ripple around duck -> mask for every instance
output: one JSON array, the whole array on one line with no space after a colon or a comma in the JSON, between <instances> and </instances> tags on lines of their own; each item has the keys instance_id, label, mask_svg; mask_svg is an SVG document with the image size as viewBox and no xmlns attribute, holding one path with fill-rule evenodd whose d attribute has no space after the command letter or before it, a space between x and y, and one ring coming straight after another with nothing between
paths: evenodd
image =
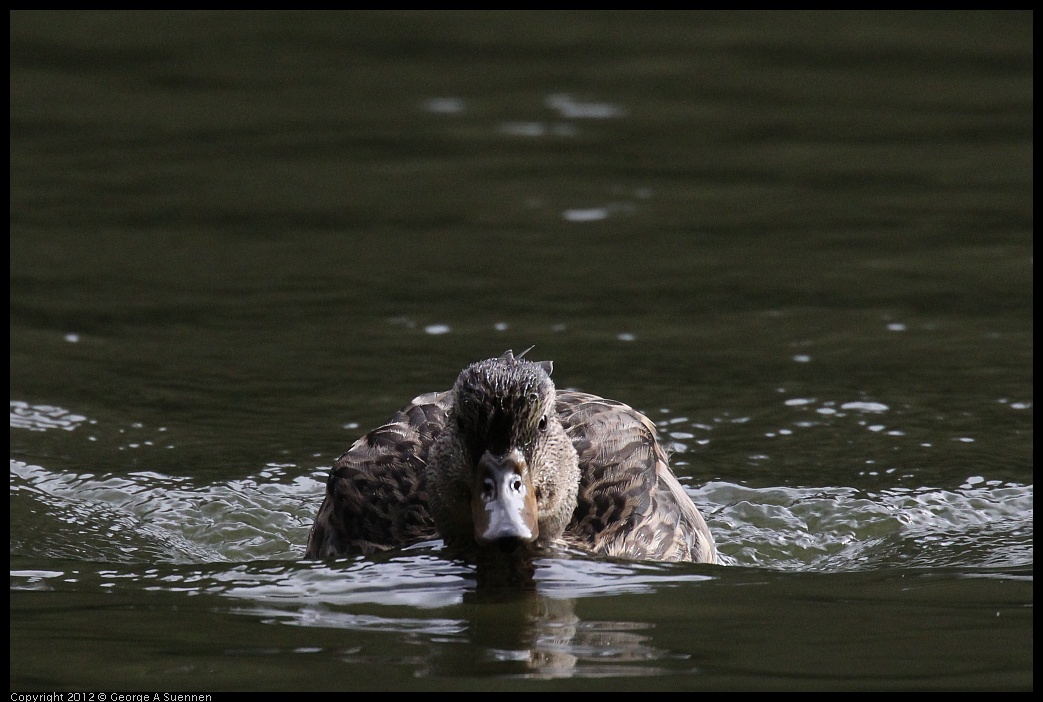
<instances>
[{"instance_id":1,"label":"ripple around duck","mask_svg":"<svg viewBox=\"0 0 1043 702\"><path fill-rule=\"evenodd\" d=\"M1016 567L1033 563L1033 486L977 483L950 490L925 487L916 489L898 488L869 493L843 487L795 488L784 487L750 488L727 483L712 483L690 492L706 515L727 563L787 570L844 571L896 567Z\"/></svg>"},{"instance_id":2,"label":"ripple around duck","mask_svg":"<svg viewBox=\"0 0 1043 702\"><path fill-rule=\"evenodd\" d=\"M847 487L747 487L721 481L688 490L707 518L725 564L797 571L840 571L895 567L1009 567L1033 563L1033 487L974 478L955 489L897 488L870 493ZM291 476L294 466L267 465L255 476L211 485L194 485L190 479L143 472L119 476L56 472L37 465L11 460L11 512L27 517L12 520L11 554L116 563L234 563L299 559L322 492L321 474ZM619 587L624 579L629 590L649 587L634 569L594 559L578 569L579 557L540 571L548 588L567 582L567 588L590 594Z\"/></svg>"},{"instance_id":3,"label":"ripple around duck","mask_svg":"<svg viewBox=\"0 0 1043 702\"><path fill-rule=\"evenodd\" d=\"M25 520L12 521L11 554L118 563L196 563L235 562L300 557L323 484L308 476L297 476L288 482L282 466L267 466L259 476L210 485L193 485L189 479L148 472L132 473L123 476L51 471L41 466L10 460L10 490L13 514L28 515Z\"/></svg>"},{"instance_id":4,"label":"ripple around duck","mask_svg":"<svg viewBox=\"0 0 1043 702\"><path fill-rule=\"evenodd\" d=\"M1025 578L1025 574L1000 571L1032 564L1032 487L972 479L954 490L896 488L873 493L846 487L750 487L716 481L688 491L709 521L727 566L622 562L568 551L536 561L536 592L491 600L478 591L471 566L443 558L437 540L393 552L321 563L301 560L303 544L322 493L321 474L294 477L295 467L270 465L249 478L197 486L190 480L147 471L123 476L65 473L11 460L11 513L32 518L11 518L11 590L85 593L154 607L154 597L218 598L228 604L217 608L263 621L316 631L334 629L334 636L317 635L314 649L363 666L391 660L416 666L416 675L484 674L544 678L656 675L692 669L694 662L651 631L669 630L668 622L632 615L633 595L644 603L658 601L647 595L678 589L676 601L693 602L715 582L744 585L764 584L766 571L831 573L956 568L986 577ZM814 576L810 580L833 593L838 575ZM353 632L347 639L335 635L337 630ZM606 605L590 608L592 598ZM468 606L491 601L497 606ZM744 593L748 587L724 589Z\"/></svg>"}]
</instances>

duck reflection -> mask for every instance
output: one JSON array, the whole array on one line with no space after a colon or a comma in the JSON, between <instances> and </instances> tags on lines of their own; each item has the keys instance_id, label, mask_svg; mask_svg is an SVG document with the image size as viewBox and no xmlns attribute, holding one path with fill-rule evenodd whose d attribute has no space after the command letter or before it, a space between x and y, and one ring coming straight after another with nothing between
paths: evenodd
<instances>
[{"instance_id":1,"label":"duck reflection","mask_svg":"<svg viewBox=\"0 0 1043 702\"><path fill-rule=\"evenodd\" d=\"M655 645L657 622L646 609L620 609L621 598L647 597L662 587L713 579L701 566L686 567L669 564L641 564L593 558L582 554L560 553L530 562L498 563L495 573L458 559L447 558L441 545L435 544L392 556L377 556L293 569L283 602L293 599L291 592L298 593L297 606L263 608L266 617L278 610L306 627L325 630L312 645L329 646L347 664L408 665L413 676L449 678L482 676L548 678L665 675L689 669L688 654Z\"/></svg>"},{"instance_id":2,"label":"duck reflection","mask_svg":"<svg viewBox=\"0 0 1043 702\"><path fill-rule=\"evenodd\" d=\"M463 600L468 612L466 637L470 645L459 647L438 647L427 675L473 675L477 672L489 675L546 678L660 675L664 671L651 662L676 656L651 644L653 623L629 621L584 620L576 613L577 599L551 597L530 588L482 586L466 594Z\"/></svg>"}]
</instances>

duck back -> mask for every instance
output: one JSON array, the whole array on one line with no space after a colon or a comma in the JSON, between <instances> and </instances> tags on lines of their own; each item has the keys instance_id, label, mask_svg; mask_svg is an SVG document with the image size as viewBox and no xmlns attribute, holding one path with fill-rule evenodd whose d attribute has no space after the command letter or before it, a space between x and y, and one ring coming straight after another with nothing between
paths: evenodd
<instances>
[{"instance_id":1,"label":"duck back","mask_svg":"<svg viewBox=\"0 0 1043 702\"><path fill-rule=\"evenodd\" d=\"M580 392L563 391L558 394L557 411L578 455L581 477L575 513L565 533L565 541L575 547L610 556L634 560L717 562L715 543L705 521L669 467L668 458L652 422L644 415L623 403Z\"/></svg>"},{"instance_id":2,"label":"duck back","mask_svg":"<svg viewBox=\"0 0 1043 702\"><path fill-rule=\"evenodd\" d=\"M449 408L448 392L422 394L397 412L387 423L363 436L336 460L328 478L325 497L309 536L306 557L317 559L372 553L405 546L438 536L429 512L425 473L427 455L436 435L444 429Z\"/></svg>"}]
</instances>

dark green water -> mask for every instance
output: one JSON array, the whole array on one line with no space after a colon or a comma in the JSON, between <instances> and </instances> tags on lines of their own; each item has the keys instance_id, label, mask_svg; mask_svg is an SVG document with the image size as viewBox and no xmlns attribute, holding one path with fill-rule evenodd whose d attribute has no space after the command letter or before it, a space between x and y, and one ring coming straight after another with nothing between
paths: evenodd
<instances>
[{"instance_id":1,"label":"dark green water","mask_svg":"<svg viewBox=\"0 0 1043 702\"><path fill-rule=\"evenodd\" d=\"M483 689L1028 689L1033 687L1032 14L996 13L12 13L11 18L11 687L13 691ZM554 359L556 382L631 403L658 423L678 474L711 525L727 566L632 564L565 555L538 563L536 594L495 599L476 590L469 566L441 558L437 543L379 557L324 564L299 561L330 463L357 438L419 392L447 388L468 362L533 345L532 359Z\"/></svg>"}]
</instances>

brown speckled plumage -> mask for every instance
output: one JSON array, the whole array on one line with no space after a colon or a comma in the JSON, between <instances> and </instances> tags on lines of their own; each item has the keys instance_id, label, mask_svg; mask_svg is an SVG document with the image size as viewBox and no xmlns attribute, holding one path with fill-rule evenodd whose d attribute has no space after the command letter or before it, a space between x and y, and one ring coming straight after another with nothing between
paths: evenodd
<instances>
[{"instance_id":1,"label":"brown speckled plumage","mask_svg":"<svg viewBox=\"0 0 1043 702\"><path fill-rule=\"evenodd\" d=\"M488 451L499 456L516 447L531 478L539 513L539 534L532 547L561 544L598 554L635 560L718 562L715 545L706 523L672 472L654 426L645 416L625 404L576 391L556 391L549 378L550 364L524 361L509 352L500 358L479 362L464 370L451 391L420 395L393 416L389 422L361 438L337 460L328 478L326 494L311 532L306 554L310 558L325 558L387 550L438 537L459 551L482 550L475 538L469 501L479 456Z\"/></svg>"}]
</instances>

